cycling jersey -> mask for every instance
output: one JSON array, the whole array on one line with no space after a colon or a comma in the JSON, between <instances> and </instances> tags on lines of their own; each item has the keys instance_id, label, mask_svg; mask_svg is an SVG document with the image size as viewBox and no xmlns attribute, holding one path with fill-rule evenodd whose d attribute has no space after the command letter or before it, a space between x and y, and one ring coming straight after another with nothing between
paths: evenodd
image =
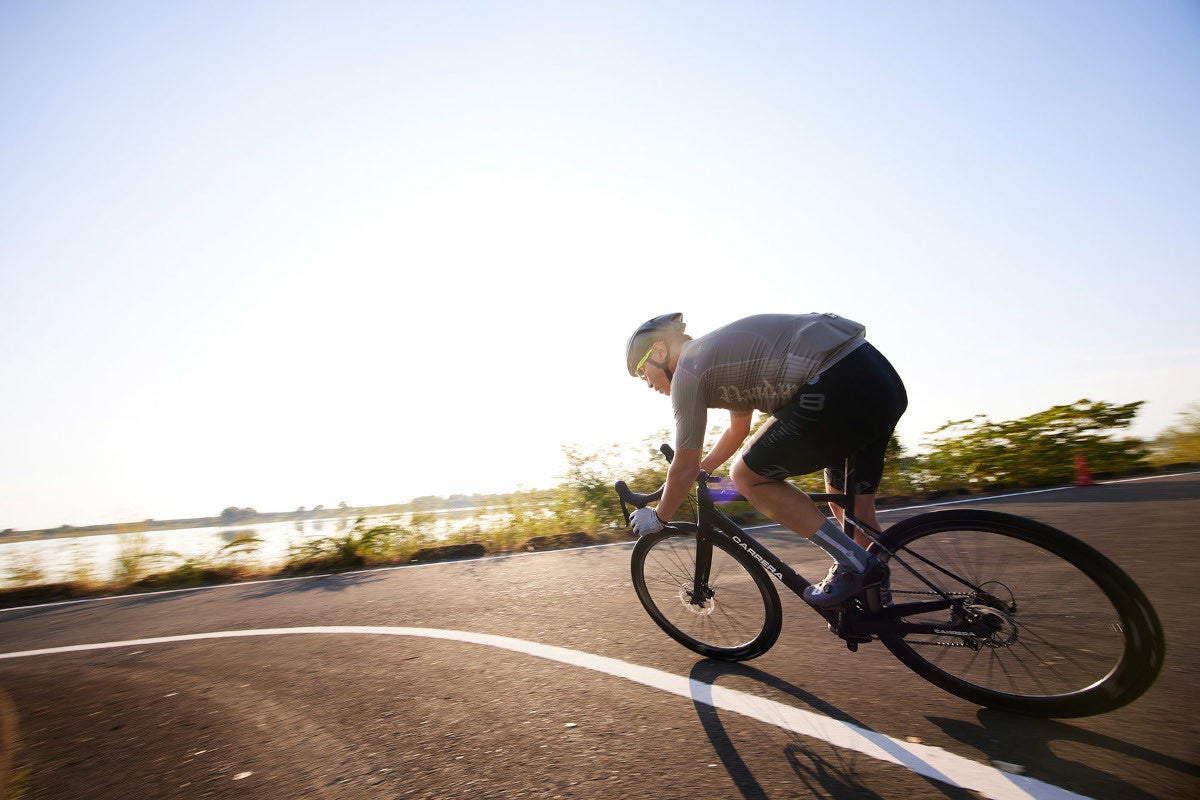
<instances>
[{"instance_id":1,"label":"cycling jersey","mask_svg":"<svg viewBox=\"0 0 1200 800\"><path fill-rule=\"evenodd\" d=\"M707 408L727 408L736 416L748 416L755 410L772 413L787 405L803 386L852 352L864 342L865 326L833 314L813 313L801 315L766 314L744 318L684 344L671 384L671 397L676 420L676 448L680 450L702 448L707 426Z\"/></svg>"}]
</instances>

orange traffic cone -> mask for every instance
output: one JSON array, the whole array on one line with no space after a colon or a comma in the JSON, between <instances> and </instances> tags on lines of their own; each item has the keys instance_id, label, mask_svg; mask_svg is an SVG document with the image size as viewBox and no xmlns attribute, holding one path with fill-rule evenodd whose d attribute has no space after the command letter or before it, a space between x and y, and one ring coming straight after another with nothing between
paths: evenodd
<instances>
[{"instance_id":1,"label":"orange traffic cone","mask_svg":"<svg viewBox=\"0 0 1200 800\"><path fill-rule=\"evenodd\" d=\"M1082 454L1076 454L1074 459L1076 475L1075 485L1080 486L1087 486L1094 485L1094 481L1088 468L1085 456Z\"/></svg>"}]
</instances>

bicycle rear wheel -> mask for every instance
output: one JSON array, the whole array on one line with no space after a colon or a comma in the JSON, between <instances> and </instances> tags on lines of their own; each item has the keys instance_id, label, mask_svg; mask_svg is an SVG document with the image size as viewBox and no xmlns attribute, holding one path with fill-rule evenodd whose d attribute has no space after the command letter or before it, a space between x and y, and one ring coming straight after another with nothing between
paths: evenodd
<instances>
[{"instance_id":1,"label":"bicycle rear wheel","mask_svg":"<svg viewBox=\"0 0 1200 800\"><path fill-rule=\"evenodd\" d=\"M1161 623L1145 595L1121 569L1093 548L1058 529L1024 518L976 509L927 513L896 525L883 535L884 545L957 602L952 609L906 617L907 621L955 625L970 617L988 621L989 635L967 636L942 633L881 634L880 639L903 663L930 682L964 699L986 706L1034 716L1073 717L1107 712L1131 702L1149 688L1162 666L1164 645ZM900 564L891 563L893 603L900 605L938 597ZM970 582L971 588L922 563L913 553Z\"/></svg>"},{"instance_id":2,"label":"bicycle rear wheel","mask_svg":"<svg viewBox=\"0 0 1200 800\"><path fill-rule=\"evenodd\" d=\"M752 659L766 652L777 641L782 625L782 608L777 591L766 572L736 546L719 537L711 537L711 566L706 586L694 587L698 543L696 526L685 523L674 523L669 529L642 537L634 548L631 564L632 579L640 601L653 620L670 636L688 648L707 657L735 661Z\"/></svg>"}]
</instances>

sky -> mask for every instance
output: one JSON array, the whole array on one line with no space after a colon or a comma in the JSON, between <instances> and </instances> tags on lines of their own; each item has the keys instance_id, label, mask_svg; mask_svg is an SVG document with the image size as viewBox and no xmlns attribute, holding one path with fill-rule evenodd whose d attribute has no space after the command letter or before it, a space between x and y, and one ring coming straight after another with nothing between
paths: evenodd
<instances>
[{"instance_id":1,"label":"sky","mask_svg":"<svg viewBox=\"0 0 1200 800\"><path fill-rule=\"evenodd\" d=\"M1074 401L1145 402L1131 433L1154 437L1200 395L1200 5L1186 0L1009 2L301 2L0 0L0 530L217 515L228 505L268 511L554 486L564 472L563 444L592 448L641 441L672 425L670 403L624 372L624 342L643 319L681 310L693 335L753 313L831 311L858 321L904 377L911 403L897 433L914 450L942 423L981 414L1004 421Z\"/></svg>"}]
</instances>

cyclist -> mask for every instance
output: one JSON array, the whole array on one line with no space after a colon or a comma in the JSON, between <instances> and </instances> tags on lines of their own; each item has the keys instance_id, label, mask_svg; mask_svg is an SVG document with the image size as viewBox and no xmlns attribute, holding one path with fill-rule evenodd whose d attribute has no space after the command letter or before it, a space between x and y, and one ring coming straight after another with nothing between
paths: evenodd
<instances>
[{"instance_id":1,"label":"cyclist","mask_svg":"<svg viewBox=\"0 0 1200 800\"><path fill-rule=\"evenodd\" d=\"M868 539L859 532L856 542L835 522L826 518L808 496L784 480L824 468L828 492L844 491L843 461L855 455L858 495L854 511L861 520L878 528L873 499L882 475L886 447L908 402L901 378L882 354L865 340L865 326L833 314L759 315L743 318L695 339L686 334L682 313L660 315L640 325L626 344L629 375L642 378L651 388L670 397L676 419L675 454L657 509L648 506L633 513L632 528L639 536L661 530L683 502L701 470L711 474L742 448L730 474L736 487L760 512L823 548L835 561L825 579L805 591L805 600L819 607L836 606L865 587L886 581L887 567L865 550ZM730 425L707 455L702 454L709 407L729 410ZM755 409L771 415L748 442Z\"/></svg>"}]
</instances>

